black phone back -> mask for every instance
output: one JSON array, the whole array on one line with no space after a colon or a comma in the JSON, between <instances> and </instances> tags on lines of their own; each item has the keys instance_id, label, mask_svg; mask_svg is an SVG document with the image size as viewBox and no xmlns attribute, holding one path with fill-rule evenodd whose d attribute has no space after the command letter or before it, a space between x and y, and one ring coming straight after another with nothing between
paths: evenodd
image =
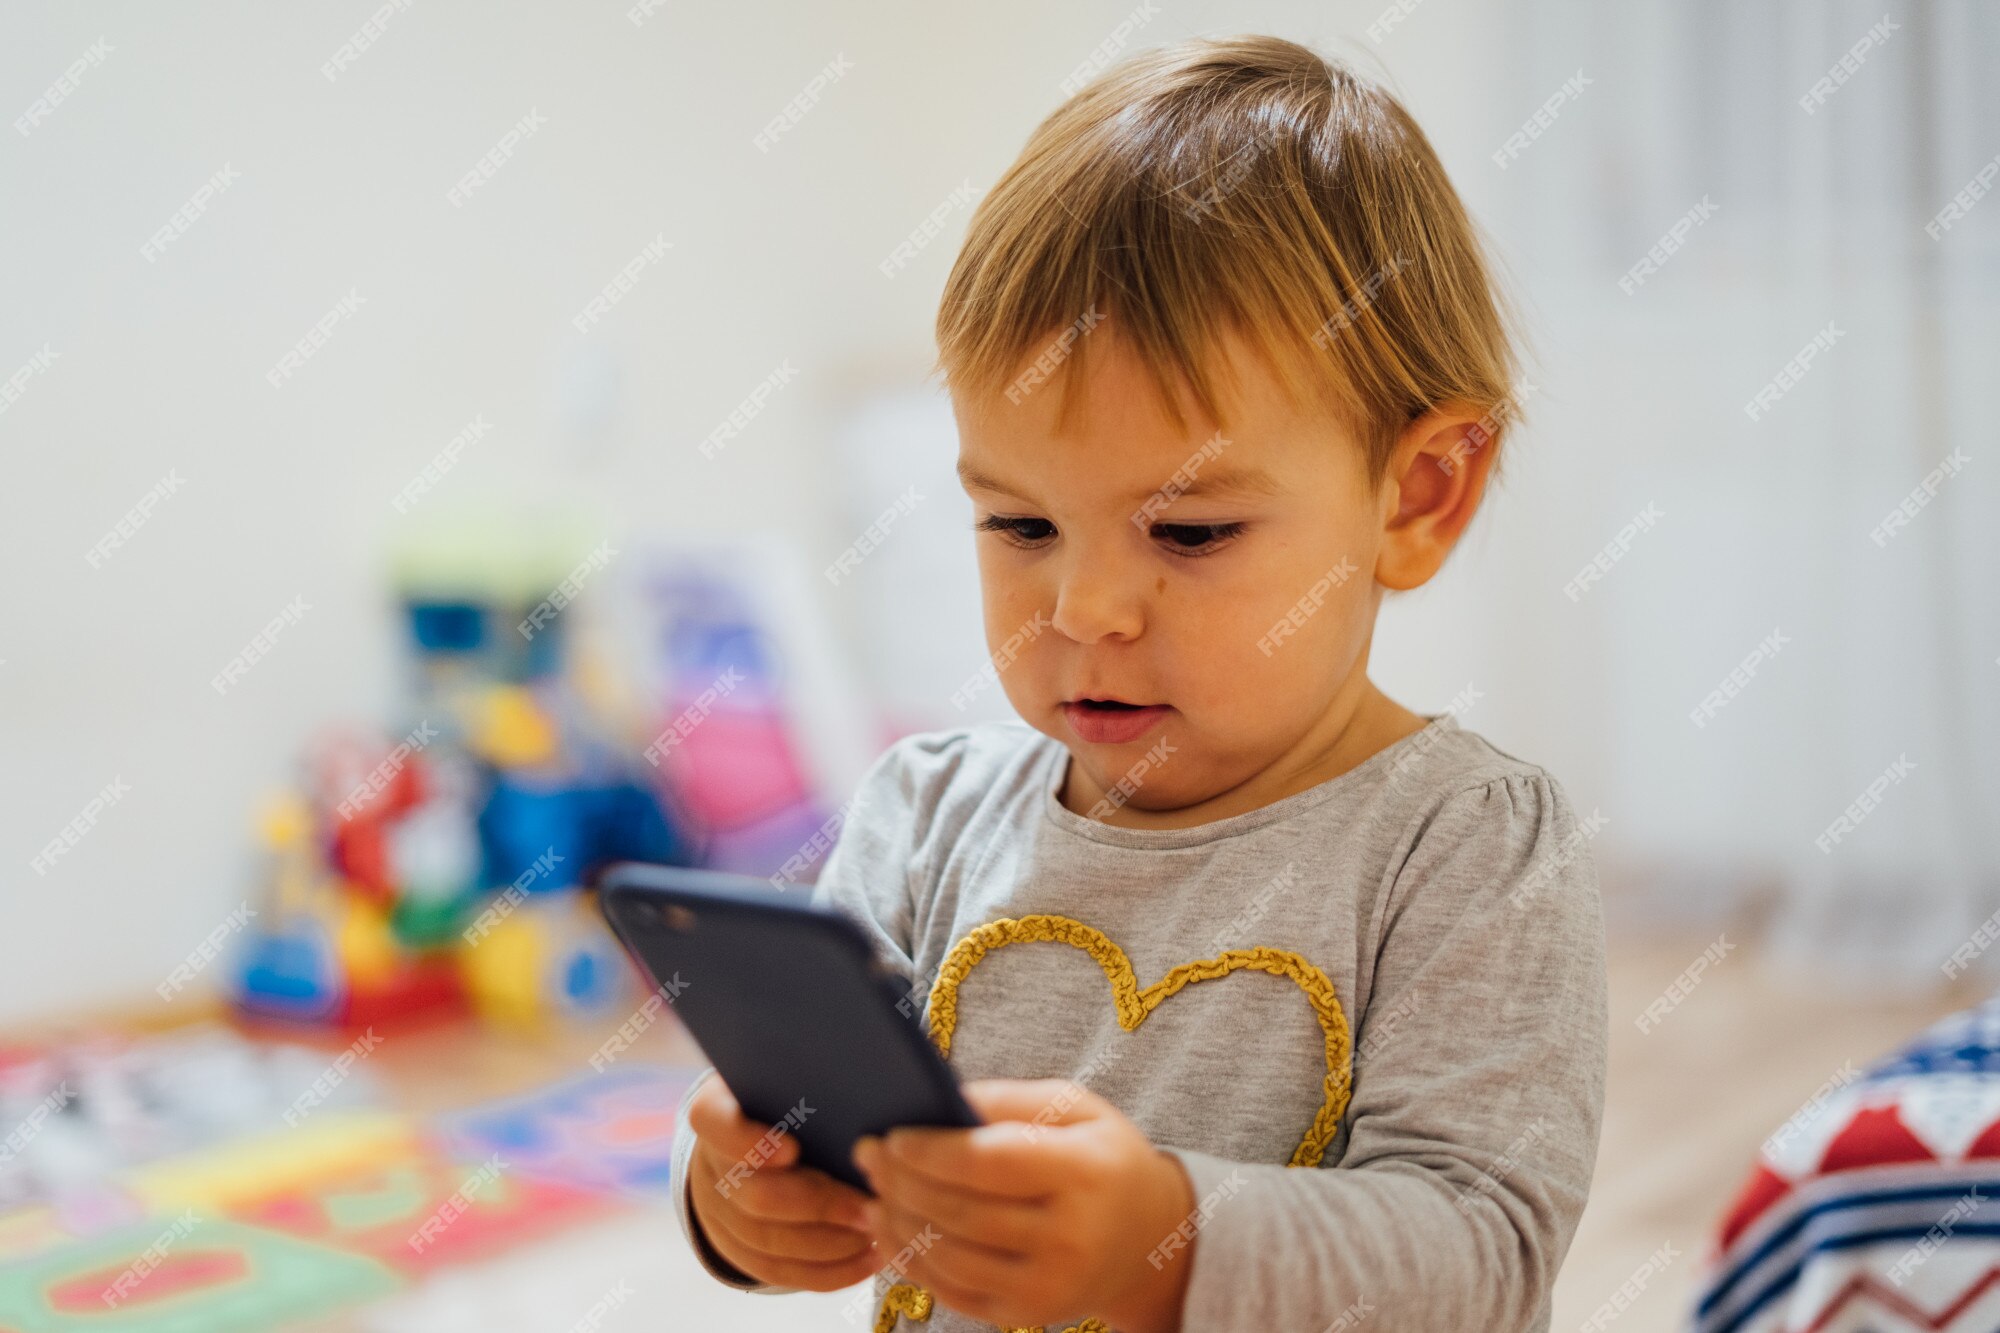
<instances>
[{"instance_id":1,"label":"black phone back","mask_svg":"<svg viewBox=\"0 0 2000 1333\"><path fill-rule=\"evenodd\" d=\"M868 1192L850 1157L855 1138L907 1125L965 1127L982 1123L961 1095L955 1075L927 1038L899 977L877 957L860 927L836 911L781 898L761 880L671 867L626 863L609 867L599 879L601 909L617 934L651 976L751 1119L785 1127L799 1139L802 1162Z\"/></svg>"}]
</instances>

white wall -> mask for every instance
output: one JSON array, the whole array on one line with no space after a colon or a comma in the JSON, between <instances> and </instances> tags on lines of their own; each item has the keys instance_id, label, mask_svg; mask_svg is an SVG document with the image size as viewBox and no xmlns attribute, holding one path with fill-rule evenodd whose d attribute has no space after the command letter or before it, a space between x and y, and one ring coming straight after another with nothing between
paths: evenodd
<instances>
[{"instance_id":1,"label":"white wall","mask_svg":"<svg viewBox=\"0 0 2000 1333\"><path fill-rule=\"evenodd\" d=\"M913 480L938 501L827 600L857 670L897 721L955 720L943 702L981 657L970 602L905 609L933 569L970 570L945 468L949 432L920 406L936 300L967 212L892 279L877 265L956 189L986 190L1075 71L1136 6L688 5L674 0L636 26L627 0L547 4L412 0L334 81L320 72L377 8L11 4L0 27L0 384L47 345L58 357L0 411L0 1023L147 993L250 893L252 813L325 721L387 718L399 662L382 552L415 525L488 496L580 513L602 533L785 534L814 572ZM1846 573L1790 565L1788 552L1849 544L1942 452L1883 313L1923 309L1887 262L1822 282L1814 257L1869 246L1892 178L1918 203L1947 196L1991 150L1952 109L1978 94L2000 27L1957 3L1886 48L1820 117L1787 113L1785 87L1803 87L1877 17L1858 5L1786 14L1773 94L1761 10L1712 26L1663 0L1608 11L1576 0L1423 0L1379 43L1366 34L1387 3L1158 3L1124 51L1198 34L1275 31L1385 74L1425 127L1528 298L1542 386L1501 488L1435 585L1390 603L1377 636L1376 676L1410 706L1435 712L1470 685L1481 694L1466 723L1557 773L1580 809L1606 808L1605 861L1689 852L1735 869L1701 884L1740 906L1745 884L1810 837L1898 746L1927 745L1939 725L1994 737L1994 610L1954 609L1918 554L1959 571L1992 567L1991 486L1973 471L1893 553L1848 552ZM1778 617L1835 627L1863 590L1867 617L1786 660L1798 676L1695 737L1684 712ZM1787 402L1788 422L1746 433L1739 406L1838 300L1876 329ZM1614 279L1711 180L1726 212L1643 301L1618 295ZM1642 503L1660 498L1686 518L1579 607L1560 589ZM2000 335L1992 265L1956 291L1947 355L1908 362L1955 365L1960 407ZM1599 80L1514 167L1496 169L1491 152L1580 64ZM229 694L208 682L294 596L311 608ZM407 516L390 501L476 415L492 428ZM1907 865L1938 838L1890 814L1845 865ZM672 247L587 334L571 318L657 235ZM365 302L281 388L265 373L350 291ZM461 208L446 193L531 110L547 120ZM798 373L714 460L698 444L784 363ZM30 862L114 779L131 791L44 874ZM170 472L184 483L98 568L84 554ZM752 140L831 61L852 65L767 153ZM228 167L236 179L153 261L140 250L202 184ZM1936 764L1944 794L1908 802L1963 831L1977 788ZM1929 256L1996 254L2000 205L1991 204ZM12 126L100 38L110 48L25 136ZM1937 89L1946 130L1928 142L1892 103L1911 87ZM1783 112L1796 153L1731 150ZM1938 187L1887 171L1915 140ZM1925 703L1948 650L1960 693ZM1905 909L1879 892L1859 928Z\"/></svg>"},{"instance_id":2,"label":"white wall","mask_svg":"<svg viewBox=\"0 0 2000 1333\"><path fill-rule=\"evenodd\" d=\"M380 553L406 523L481 493L559 497L601 514L607 531L647 525L678 534L786 530L829 559L859 527L822 498L843 493L833 443L842 414L873 391L913 386L930 365L933 307L965 217L891 281L876 264L962 181L984 190L1060 96L1059 84L1129 10L1120 6L666 6L635 27L622 0L557 5L414 0L335 81L320 71L376 7L14 3L0 24L0 381L47 344L58 356L0 415L0 558L0 1021L147 994L252 888L248 858L253 810L323 721L380 716L394 693L396 629L385 602ZM1392 72L1447 151L1484 152L1471 34L1438 16L1397 33ZM1375 5L1162 6L1132 44L1261 29L1362 50ZM1398 614L1403 627L1383 654L1430 707L1463 684L1465 644ZM714 461L695 448L747 393L788 358L800 376ZM390 499L477 414L493 428L407 517ZM587 336L569 321L657 233L673 248ZM311 608L226 696L209 680L295 595ZM853 66L768 154L751 138L832 59ZM531 109L547 120L461 208L446 192ZM281 388L265 372L349 291L365 302ZM45 875L29 863L114 778L131 788ZM84 553L170 471L183 483L99 568ZM152 262L140 249L203 183L228 166L237 179ZM10 126L100 38L111 48L25 137Z\"/></svg>"}]
</instances>

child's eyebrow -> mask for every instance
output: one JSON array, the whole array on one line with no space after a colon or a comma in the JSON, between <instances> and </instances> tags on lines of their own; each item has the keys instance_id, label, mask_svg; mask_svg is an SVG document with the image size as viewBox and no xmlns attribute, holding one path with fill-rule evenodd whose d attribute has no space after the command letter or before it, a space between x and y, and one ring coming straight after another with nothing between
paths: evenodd
<instances>
[{"instance_id":1,"label":"child's eyebrow","mask_svg":"<svg viewBox=\"0 0 2000 1333\"><path fill-rule=\"evenodd\" d=\"M1198 472L1190 465L1151 490L1133 493L1136 501L1163 494L1172 498L1214 496L1270 496L1282 493L1283 489L1272 475L1260 468L1249 466L1222 467L1212 466ZM962 459L957 466L957 474L965 488L983 490L1025 499L1030 497Z\"/></svg>"},{"instance_id":2,"label":"child's eyebrow","mask_svg":"<svg viewBox=\"0 0 2000 1333\"><path fill-rule=\"evenodd\" d=\"M1248 466L1207 468L1184 480L1182 474L1169 479L1159 490L1174 497L1191 496L1270 496L1282 493L1283 489L1272 475L1260 468ZM1194 471L1190 466L1183 473Z\"/></svg>"},{"instance_id":3,"label":"child's eyebrow","mask_svg":"<svg viewBox=\"0 0 2000 1333\"><path fill-rule=\"evenodd\" d=\"M1010 495L1024 499L1029 498L1013 490L1004 482L982 471L975 466L962 459L957 464L957 474L964 488L984 490Z\"/></svg>"}]
</instances>

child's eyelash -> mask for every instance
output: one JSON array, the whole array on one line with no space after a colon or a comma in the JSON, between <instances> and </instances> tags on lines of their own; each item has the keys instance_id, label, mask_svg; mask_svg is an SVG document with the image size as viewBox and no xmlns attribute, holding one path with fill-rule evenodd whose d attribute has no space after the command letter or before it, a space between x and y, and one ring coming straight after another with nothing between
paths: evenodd
<instances>
[{"instance_id":1,"label":"child's eyelash","mask_svg":"<svg viewBox=\"0 0 2000 1333\"><path fill-rule=\"evenodd\" d=\"M1156 523L1149 532L1176 555L1193 557L1209 554L1216 548L1242 533L1248 527L1243 521L1210 524L1178 523ZM1054 525L1046 519L1017 516L990 515L979 520L975 526L978 531L998 533L1014 544L1026 547L1038 546L1055 535Z\"/></svg>"},{"instance_id":2,"label":"child's eyelash","mask_svg":"<svg viewBox=\"0 0 2000 1333\"><path fill-rule=\"evenodd\" d=\"M1028 517L992 515L980 520L975 526L979 531L996 532L1017 544L1032 545L1054 535L1054 525L1047 520Z\"/></svg>"},{"instance_id":3,"label":"child's eyelash","mask_svg":"<svg viewBox=\"0 0 2000 1333\"><path fill-rule=\"evenodd\" d=\"M1211 548L1241 534L1247 525L1244 521L1207 524L1155 524L1152 530L1154 534L1167 536L1169 545L1177 554L1198 555L1211 553L1206 548Z\"/></svg>"}]
</instances>

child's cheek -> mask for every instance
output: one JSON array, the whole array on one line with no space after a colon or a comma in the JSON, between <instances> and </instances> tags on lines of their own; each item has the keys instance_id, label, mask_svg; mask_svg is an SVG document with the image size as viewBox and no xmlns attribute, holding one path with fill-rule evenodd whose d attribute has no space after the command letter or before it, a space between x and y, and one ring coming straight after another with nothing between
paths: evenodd
<instances>
[{"instance_id":1,"label":"child's cheek","mask_svg":"<svg viewBox=\"0 0 2000 1333\"><path fill-rule=\"evenodd\" d=\"M988 656L1009 701L1025 716L1054 705L1056 650L1060 636L1052 624L1055 595L1031 572L1006 568L1007 561L982 551L982 593Z\"/></svg>"}]
</instances>

